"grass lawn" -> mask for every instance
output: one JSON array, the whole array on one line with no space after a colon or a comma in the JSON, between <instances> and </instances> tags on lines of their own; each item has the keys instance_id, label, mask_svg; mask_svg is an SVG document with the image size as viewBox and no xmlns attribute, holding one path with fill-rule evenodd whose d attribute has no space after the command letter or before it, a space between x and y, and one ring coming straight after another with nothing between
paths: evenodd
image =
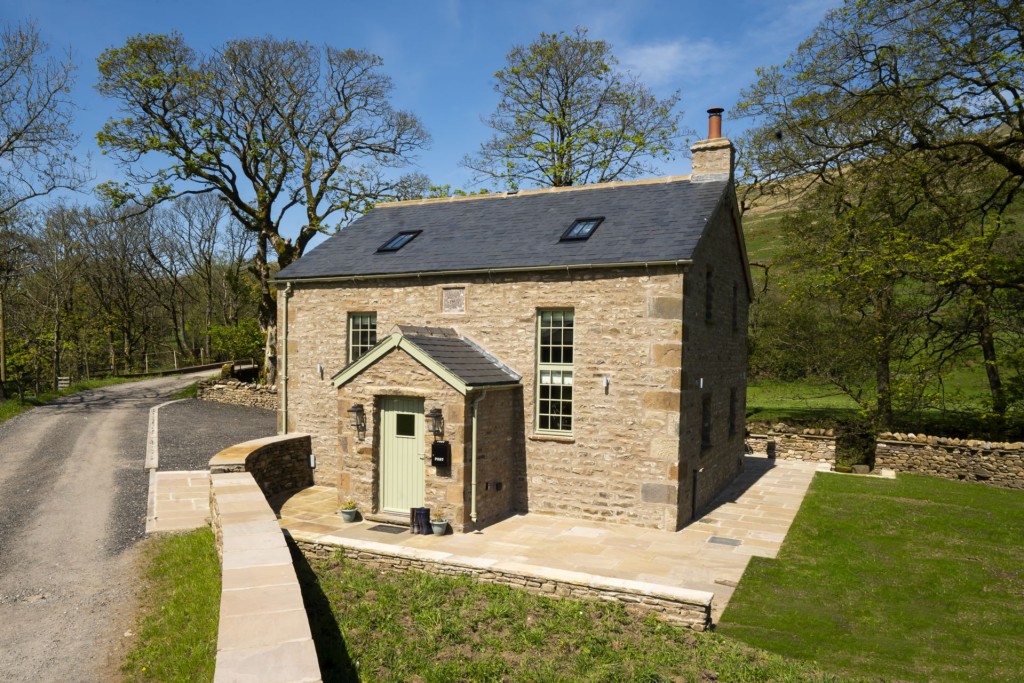
<instances>
[{"instance_id":1,"label":"grass lawn","mask_svg":"<svg viewBox=\"0 0 1024 683\"><path fill-rule=\"evenodd\" d=\"M856 415L858 405L847 395L830 385L805 381L786 381L766 380L749 380L747 390L747 420L770 422L789 419L833 421L837 418Z\"/></svg>"},{"instance_id":2,"label":"grass lawn","mask_svg":"<svg viewBox=\"0 0 1024 683\"><path fill-rule=\"evenodd\" d=\"M0 402L0 423L34 407L43 405L59 397L116 384L138 381L145 378L133 378L109 377L101 379L82 380L71 385L66 390L44 392L34 396L28 397L23 401L19 400L16 394L12 397ZM13 391L13 384L8 384L7 391Z\"/></svg>"},{"instance_id":3,"label":"grass lawn","mask_svg":"<svg viewBox=\"0 0 1024 683\"><path fill-rule=\"evenodd\" d=\"M631 681L828 681L812 666L788 661L712 634L699 634L629 613L616 604L545 598L504 586L483 583L467 578L440 577L418 572L380 572L339 556L310 568L299 559L299 574L325 681L536 681L540 682Z\"/></svg>"},{"instance_id":4,"label":"grass lawn","mask_svg":"<svg viewBox=\"0 0 1024 683\"><path fill-rule=\"evenodd\" d=\"M158 537L148 540L144 549L147 585L141 600L143 614L136 643L122 668L126 681L212 681L214 674L221 589L220 565L212 532L208 527L184 534Z\"/></svg>"},{"instance_id":5,"label":"grass lawn","mask_svg":"<svg viewBox=\"0 0 1024 683\"><path fill-rule=\"evenodd\" d=\"M1001 426L986 417L988 395L986 386L977 368L961 368L948 378L942 406L895 416L892 431L923 433L941 436L1001 440L1005 438L1016 441L1024 432L1024 412L1018 410L1009 412ZM804 380L790 381L760 379L748 381L746 418L750 422L774 423L780 421L796 425L827 427L835 427L837 420L857 417L858 405L848 396L829 384Z\"/></svg>"},{"instance_id":6,"label":"grass lawn","mask_svg":"<svg viewBox=\"0 0 1024 683\"><path fill-rule=\"evenodd\" d=\"M719 633L791 658L812 662L838 675L913 681L1024 681L1024 498L1024 492L905 474L894 480L818 474L776 560L754 557L719 623Z\"/></svg>"}]
</instances>

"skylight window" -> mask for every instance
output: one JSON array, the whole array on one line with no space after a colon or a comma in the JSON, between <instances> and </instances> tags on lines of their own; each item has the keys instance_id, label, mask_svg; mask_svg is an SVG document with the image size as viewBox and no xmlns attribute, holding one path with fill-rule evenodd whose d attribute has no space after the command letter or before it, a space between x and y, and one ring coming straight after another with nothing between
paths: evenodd
<instances>
[{"instance_id":1,"label":"skylight window","mask_svg":"<svg viewBox=\"0 0 1024 683\"><path fill-rule=\"evenodd\" d=\"M603 220L603 217L596 217L592 218L584 218L578 219L560 236L560 241L580 241L588 239L594 232Z\"/></svg>"},{"instance_id":2,"label":"skylight window","mask_svg":"<svg viewBox=\"0 0 1024 683\"><path fill-rule=\"evenodd\" d=\"M376 250L378 252L395 252L399 250L415 238L421 231L417 229L412 231L404 231L400 232L390 239Z\"/></svg>"}]
</instances>

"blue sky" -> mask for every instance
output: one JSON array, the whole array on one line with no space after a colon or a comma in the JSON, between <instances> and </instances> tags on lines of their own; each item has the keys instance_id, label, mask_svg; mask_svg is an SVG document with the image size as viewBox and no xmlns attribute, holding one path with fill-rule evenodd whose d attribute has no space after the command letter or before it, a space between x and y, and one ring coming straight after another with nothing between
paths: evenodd
<instances>
[{"instance_id":1,"label":"blue sky","mask_svg":"<svg viewBox=\"0 0 1024 683\"><path fill-rule=\"evenodd\" d=\"M680 88L685 125L703 137L707 130L705 109L713 105L726 107L724 134L736 136L745 123L728 117L741 89L753 80L755 67L781 63L838 0L674 0L586 0L482 2L468 0L347 2L264 2L113 0L0 0L0 22L10 24L32 19L53 49L70 49L80 68L74 96L82 108L77 114L77 127L82 134L81 149L91 153L93 170L99 180L118 177L118 169L95 148L95 133L114 110L94 92L96 58L104 48L122 45L126 37L140 33L180 31L191 46L203 52L232 38L265 35L370 50L384 58L384 71L394 79L394 104L418 114L433 139L431 148L419 154L415 165L436 183L471 188L470 173L457 163L490 135L481 118L492 112L497 101L492 77L513 45L531 43L542 32L572 31L577 25L589 28L591 37L609 41L622 66L637 72L657 94L664 96ZM683 157L659 164L662 174L689 173L689 159Z\"/></svg>"}]
</instances>

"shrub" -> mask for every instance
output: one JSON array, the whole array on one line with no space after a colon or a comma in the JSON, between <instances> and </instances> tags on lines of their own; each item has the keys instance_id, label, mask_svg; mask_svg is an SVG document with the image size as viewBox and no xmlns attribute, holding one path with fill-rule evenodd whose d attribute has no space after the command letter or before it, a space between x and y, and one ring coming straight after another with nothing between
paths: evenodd
<instances>
[{"instance_id":1,"label":"shrub","mask_svg":"<svg viewBox=\"0 0 1024 683\"><path fill-rule=\"evenodd\" d=\"M841 472L840 467L851 468L855 465L867 465L873 469L875 463L876 441L876 430L872 424L864 420L855 419L839 421L836 428L835 456L836 470Z\"/></svg>"}]
</instances>

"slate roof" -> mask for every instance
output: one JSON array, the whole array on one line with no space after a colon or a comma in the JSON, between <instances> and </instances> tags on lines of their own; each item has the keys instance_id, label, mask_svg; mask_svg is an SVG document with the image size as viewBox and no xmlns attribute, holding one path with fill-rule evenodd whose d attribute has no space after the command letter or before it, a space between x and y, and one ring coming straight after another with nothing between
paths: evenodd
<instances>
[{"instance_id":1,"label":"slate roof","mask_svg":"<svg viewBox=\"0 0 1024 683\"><path fill-rule=\"evenodd\" d=\"M522 377L509 368L468 339L462 338L451 328L427 328L399 326L404 338L413 344L455 375L467 385L472 387L517 384Z\"/></svg>"},{"instance_id":2,"label":"slate roof","mask_svg":"<svg viewBox=\"0 0 1024 683\"><path fill-rule=\"evenodd\" d=\"M528 192L482 198L400 203L379 206L278 273L276 280L375 275L395 275L449 271L690 260L707 223L728 187L728 181L692 183L687 178L638 183L617 183L577 190ZM589 240L560 242L561 235L577 218L601 217L605 218ZM398 251L378 254L377 249L401 231L423 231Z\"/></svg>"}]
</instances>

